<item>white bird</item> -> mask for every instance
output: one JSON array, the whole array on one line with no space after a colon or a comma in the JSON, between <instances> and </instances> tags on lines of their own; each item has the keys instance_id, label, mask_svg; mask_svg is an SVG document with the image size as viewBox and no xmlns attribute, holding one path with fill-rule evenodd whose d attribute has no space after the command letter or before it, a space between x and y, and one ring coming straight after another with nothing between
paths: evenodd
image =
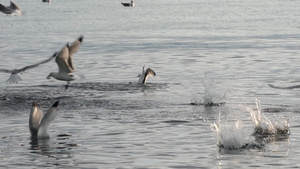
<instances>
[{"instance_id":1,"label":"white bird","mask_svg":"<svg viewBox=\"0 0 300 169\"><path fill-rule=\"evenodd\" d=\"M83 36L80 36L77 40L76 39L70 47L69 44L68 44L62 48L60 52L57 55L55 60L58 66L59 70L58 72L51 72L47 77L47 79L50 79L52 77L58 80L65 81L67 81L66 89L67 89L70 82L71 81L75 80L76 78L73 73L75 69L74 68L72 60L72 56L79 50L79 47L83 40Z\"/></svg>"},{"instance_id":2,"label":"white bird","mask_svg":"<svg viewBox=\"0 0 300 169\"><path fill-rule=\"evenodd\" d=\"M0 69L0 72L9 73L11 73L11 75L6 81L6 82L11 83L19 83L17 82L22 81L22 77L21 79L20 74L21 74L25 71L29 69L31 69L37 67L42 64L46 63L52 60L57 54L56 52L54 55L53 55L49 58L45 60L38 63L32 65L26 66L20 69L11 69L13 70L5 69Z\"/></svg>"},{"instance_id":3,"label":"white bird","mask_svg":"<svg viewBox=\"0 0 300 169\"><path fill-rule=\"evenodd\" d=\"M131 3L125 3L121 2L121 4L125 7L134 7L134 0L131 0Z\"/></svg>"},{"instance_id":4,"label":"white bird","mask_svg":"<svg viewBox=\"0 0 300 169\"><path fill-rule=\"evenodd\" d=\"M138 83L141 84L145 84L147 79L150 75L152 77L156 76L156 73L150 68L149 68L145 71L144 67L146 66L143 66L142 73L137 76L138 78L139 76Z\"/></svg>"},{"instance_id":5,"label":"white bird","mask_svg":"<svg viewBox=\"0 0 300 169\"><path fill-rule=\"evenodd\" d=\"M12 14L21 15L21 11L19 7L12 1L10 0L10 6L5 6L0 3L0 10L1 12L6 14L9 15L7 14Z\"/></svg>"},{"instance_id":6,"label":"white bird","mask_svg":"<svg viewBox=\"0 0 300 169\"><path fill-rule=\"evenodd\" d=\"M56 101L48 110L44 116L43 113L43 112L37 104L36 102L33 102L30 114L29 123L29 128L31 133L31 137L32 139L43 138L49 138L48 129L48 128L50 124L55 118L57 115L58 111L58 107L59 101Z\"/></svg>"}]
</instances>

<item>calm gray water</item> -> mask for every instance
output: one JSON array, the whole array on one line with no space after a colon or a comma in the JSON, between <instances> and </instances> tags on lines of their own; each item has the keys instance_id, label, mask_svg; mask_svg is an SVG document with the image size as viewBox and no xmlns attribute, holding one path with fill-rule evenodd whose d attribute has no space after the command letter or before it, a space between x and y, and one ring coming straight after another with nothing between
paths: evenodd
<instances>
[{"instance_id":1,"label":"calm gray water","mask_svg":"<svg viewBox=\"0 0 300 169\"><path fill-rule=\"evenodd\" d=\"M0 15L0 46L1 56L0 68L20 68L45 59L63 47L67 42L71 42L81 35L85 37L83 44L73 60L78 74L85 74L85 79L72 82L68 91L64 90L65 82L55 80L49 81L45 78L49 73L57 71L57 66L54 61L23 73L21 82L17 84L5 84L9 74L1 73L0 90L0 109L0 168L38 168L42 167L57 168L266 168L270 167L283 168L299 168L300 138L299 112L300 104L299 89L286 90L271 88L268 84L284 87L299 85L300 41L300 0L288 0L243 1L235 0L188 0L182 1L136 0L134 8L124 8L121 4L122 0L83 0L63 1L55 0L50 4L35 0L14 0L24 12L24 16L10 16ZM217 147L215 135L209 126L220 117L228 121L242 120L247 128L254 128L247 107L255 109L255 98L260 100L263 112L272 119L275 115L289 118L291 134L286 139L270 142L262 149L222 151ZM45 112L57 100L61 100L59 115L49 127L50 139L35 143L31 143L28 121L32 101L37 101ZM210 107L189 105L193 102L204 103L204 92L208 87L217 95L224 96L220 101L225 101L226 105ZM145 86L137 84L137 77L143 66L150 67L158 74L155 78L150 78ZM203 82L208 71L212 78L211 85L205 88ZM0 0L1 4L8 5L9 0Z\"/></svg>"}]
</instances>

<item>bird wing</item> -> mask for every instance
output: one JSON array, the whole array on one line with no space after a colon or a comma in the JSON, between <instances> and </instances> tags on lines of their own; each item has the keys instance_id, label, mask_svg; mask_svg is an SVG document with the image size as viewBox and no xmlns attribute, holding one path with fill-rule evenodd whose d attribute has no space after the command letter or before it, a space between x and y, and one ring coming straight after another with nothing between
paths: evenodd
<instances>
[{"instance_id":1,"label":"bird wing","mask_svg":"<svg viewBox=\"0 0 300 169\"><path fill-rule=\"evenodd\" d=\"M43 117L40 123L38 134L39 137L48 137L48 128L51 122L56 118L58 111L58 107L59 101L56 101L48 110L44 116Z\"/></svg>"},{"instance_id":2,"label":"bird wing","mask_svg":"<svg viewBox=\"0 0 300 169\"><path fill-rule=\"evenodd\" d=\"M139 84L143 83L145 75L143 74L139 74L138 78L139 76L138 82Z\"/></svg>"},{"instance_id":3,"label":"bird wing","mask_svg":"<svg viewBox=\"0 0 300 169\"><path fill-rule=\"evenodd\" d=\"M74 54L78 52L80 44L83 42L83 36L81 36L75 40L70 47L69 52L70 50L70 55L72 56Z\"/></svg>"},{"instance_id":4,"label":"bird wing","mask_svg":"<svg viewBox=\"0 0 300 169\"><path fill-rule=\"evenodd\" d=\"M10 6L8 7L12 10L20 10L18 6L12 1L10 1Z\"/></svg>"},{"instance_id":5,"label":"bird wing","mask_svg":"<svg viewBox=\"0 0 300 169\"><path fill-rule=\"evenodd\" d=\"M8 8L0 3L0 11L5 11L10 10Z\"/></svg>"},{"instance_id":6,"label":"bird wing","mask_svg":"<svg viewBox=\"0 0 300 169\"><path fill-rule=\"evenodd\" d=\"M5 6L0 3L0 11L6 14L11 14L12 12L13 11L9 8Z\"/></svg>"},{"instance_id":7,"label":"bird wing","mask_svg":"<svg viewBox=\"0 0 300 169\"><path fill-rule=\"evenodd\" d=\"M146 76L151 76L152 77L156 76L156 73L150 68L149 67L146 71Z\"/></svg>"},{"instance_id":8,"label":"bird wing","mask_svg":"<svg viewBox=\"0 0 300 169\"><path fill-rule=\"evenodd\" d=\"M81 36L75 40L72 44L69 49L69 53L70 57L69 56L68 62L69 66L74 70L76 69L74 68L72 60L73 54L77 53L79 49L80 45L83 41L83 36Z\"/></svg>"},{"instance_id":9,"label":"bird wing","mask_svg":"<svg viewBox=\"0 0 300 169\"><path fill-rule=\"evenodd\" d=\"M12 73L14 71L12 70L4 69L0 69L0 72L8 73Z\"/></svg>"},{"instance_id":10,"label":"bird wing","mask_svg":"<svg viewBox=\"0 0 300 169\"><path fill-rule=\"evenodd\" d=\"M149 76L153 77L157 75L156 74L151 68L148 68L145 73L144 80L143 78L143 83L146 83L146 81Z\"/></svg>"},{"instance_id":11,"label":"bird wing","mask_svg":"<svg viewBox=\"0 0 300 169\"><path fill-rule=\"evenodd\" d=\"M47 59L35 64L24 67L20 69L17 70L20 72L24 72L25 70L34 68L40 65L48 62L55 58L55 56L58 54L56 53Z\"/></svg>"},{"instance_id":12,"label":"bird wing","mask_svg":"<svg viewBox=\"0 0 300 169\"><path fill-rule=\"evenodd\" d=\"M145 71L144 67L145 69L145 64L142 69L142 73L146 72Z\"/></svg>"},{"instance_id":13,"label":"bird wing","mask_svg":"<svg viewBox=\"0 0 300 169\"><path fill-rule=\"evenodd\" d=\"M70 57L69 52L69 46L67 43L67 45L62 48L62 49L57 55L55 60L58 65L59 69L59 72L66 73L71 73L75 70L71 67L70 68L69 61Z\"/></svg>"},{"instance_id":14,"label":"bird wing","mask_svg":"<svg viewBox=\"0 0 300 169\"><path fill-rule=\"evenodd\" d=\"M137 76L138 78L139 76L138 83L144 83L145 75L145 69L144 71L145 64L142 68L142 73Z\"/></svg>"},{"instance_id":15,"label":"bird wing","mask_svg":"<svg viewBox=\"0 0 300 169\"><path fill-rule=\"evenodd\" d=\"M42 117L43 117L43 113L42 111L37 104L38 103L33 102L30 114L29 123L29 128L32 135L33 136L37 136L37 135L41 121Z\"/></svg>"}]
</instances>

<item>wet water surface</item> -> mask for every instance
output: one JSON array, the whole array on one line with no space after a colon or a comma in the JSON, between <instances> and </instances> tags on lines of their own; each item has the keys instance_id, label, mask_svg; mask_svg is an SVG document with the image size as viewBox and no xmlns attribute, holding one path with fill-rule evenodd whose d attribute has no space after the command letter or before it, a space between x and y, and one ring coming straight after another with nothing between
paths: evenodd
<instances>
[{"instance_id":1,"label":"wet water surface","mask_svg":"<svg viewBox=\"0 0 300 169\"><path fill-rule=\"evenodd\" d=\"M74 55L73 62L76 69L75 73L85 75L84 79L71 82L70 87L65 91L65 82L45 79L49 74L58 70L55 60L22 73L23 80L17 84L9 84L5 82L10 74L0 73L0 168L30 168L34 167L65 168L265 168L269 167L284 168L296 168L300 166L297 160L300 151L298 118L299 110L299 32L299 1L293 1L215 1L194 0L182 1L137 1L134 8L124 8L119 1L90 0L58 1L54 0L49 4L31 0L26 1L15 1L25 14L21 16L0 16L1 41L0 46L0 69L5 68L9 69L20 68L44 60L60 49L68 42L73 42L79 35L84 35L84 41L78 53ZM49 128L50 139L31 140L28 125L30 110L33 101L37 102L45 113L56 100L60 101L58 115ZM285 137L265 137L257 139L253 134L257 129L250 112L256 112L260 109L265 121L269 121L273 124L287 120L289 132ZM158 76L149 79L146 85L137 84L137 77L144 65L153 69ZM248 146L254 142L262 146ZM260 102L260 107L256 106L257 98ZM0 0L3 5L10 2ZM214 129L211 124L217 124ZM217 129L221 129L218 135Z\"/></svg>"}]
</instances>

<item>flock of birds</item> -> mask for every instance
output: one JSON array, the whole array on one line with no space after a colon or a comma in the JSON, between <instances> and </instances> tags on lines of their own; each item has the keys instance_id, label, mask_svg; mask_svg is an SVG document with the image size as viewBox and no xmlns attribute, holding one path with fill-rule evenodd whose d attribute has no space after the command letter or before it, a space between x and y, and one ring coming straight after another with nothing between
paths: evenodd
<instances>
[{"instance_id":1,"label":"flock of birds","mask_svg":"<svg viewBox=\"0 0 300 169\"><path fill-rule=\"evenodd\" d=\"M65 81L67 82L66 89L67 89L71 81L78 79L78 76L74 74L75 68L74 69L73 59L72 59L74 54L78 52L79 48L83 41L84 36L79 36L71 45L68 43L58 52L56 52L49 58L40 62L18 69L0 69L0 72L9 73L11 74L9 78L5 81L8 83L17 83L23 79L19 76L27 70L35 68L42 64L44 64L50 61L55 58L55 62L57 63L58 67L58 72L51 72L47 77L48 80L52 77L58 80ZM145 66L143 66L142 71L143 72L137 76L139 77L138 82L140 84L145 84L148 77L154 77L157 75L156 74L151 68L147 68L145 71Z\"/></svg>"},{"instance_id":2,"label":"flock of birds","mask_svg":"<svg viewBox=\"0 0 300 169\"><path fill-rule=\"evenodd\" d=\"M75 69L73 62L73 55L78 52L79 48L83 41L84 36L79 36L71 45L68 43L58 52L56 52L51 56L45 60L41 61L40 62L17 69L0 69L0 72L7 73L11 73L10 77L5 81L8 83L17 83L22 80L20 75L27 70L35 68L42 64L48 63L54 59L58 67L58 72L51 72L47 77L48 81L52 77L58 80L67 82L65 89L67 89L71 81L78 79L78 76L74 74ZM33 102L30 114L29 121L29 127L32 139L49 138L48 129L49 125L55 118L57 114L59 101L56 101L47 111L44 115L42 110L36 102ZM21 10L14 2L10 0L10 6L5 6L0 3L0 11L7 15L20 15L22 14ZM145 84L148 77L153 77L157 75L150 67L145 70L145 66L143 66L142 71L138 76L138 84ZM129 3L120 3L126 7L134 7L134 0ZM51 0L42 0L42 2L51 2Z\"/></svg>"},{"instance_id":3,"label":"flock of birds","mask_svg":"<svg viewBox=\"0 0 300 169\"><path fill-rule=\"evenodd\" d=\"M51 72L47 77L48 80L52 77L58 80L65 81L67 82L65 90L67 89L71 81L76 80L78 77L74 74L75 68L72 59L74 54L78 52L79 48L83 41L84 36L80 36L70 45L68 42L59 52L55 52L51 57L47 59L32 65L26 66L22 68L18 69L0 69L0 72L11 73L11 74L7 81L9 83L16 83L22 80L20 76L24 71L35 68L42 64L49 62L55 58L55 62L57 63L58 67L58 72ZM42 111L37 104L34 101L32 107L30 115L29 124L32 139L39 138L48 138L49 136L47 132L49 124L55 119L58 109L57 109L59 101L57 101L49 109L43 117ZM141 74L138 75L139 78L138 81L139 84L145 84L148 77L153 77L157 75L150 67L145 70L145 66L143 66Z\"/></svg>"}]
</instances>

